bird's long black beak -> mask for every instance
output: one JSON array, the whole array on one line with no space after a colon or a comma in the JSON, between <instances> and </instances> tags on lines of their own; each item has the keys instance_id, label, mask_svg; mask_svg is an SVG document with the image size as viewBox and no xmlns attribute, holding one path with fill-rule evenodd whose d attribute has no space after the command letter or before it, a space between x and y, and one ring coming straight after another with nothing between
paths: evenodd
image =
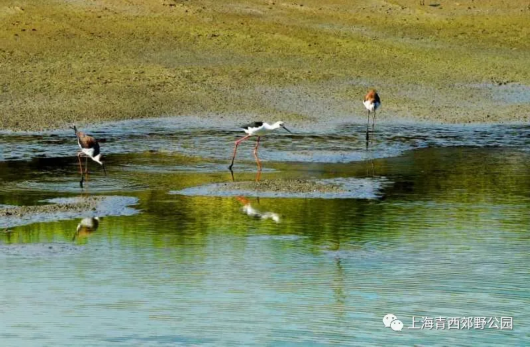
<instances>
[{"instance_id":1,"label":"bird's long black beak","mask_svg":"<svg viewBox=\"0 0 530 347\"><path fill-rule=\"evenodd\" d=\"M292 134L292 132L284 126L281 127L286 130L288 132Z\"/></svg>"}]
</instances>

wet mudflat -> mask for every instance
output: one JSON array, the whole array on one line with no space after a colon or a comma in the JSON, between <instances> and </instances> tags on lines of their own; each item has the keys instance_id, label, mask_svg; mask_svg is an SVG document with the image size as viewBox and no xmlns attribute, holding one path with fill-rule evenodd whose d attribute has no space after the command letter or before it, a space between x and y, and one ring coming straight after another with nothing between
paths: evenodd
<instances>
[{"instance_id":1,"label":"wet mudflat","mask_svg":"<svg viewBox=\"0 0 530 347\"><path fill-rule=\"evenodd\" d=\"M4 225L0 231L0 308L2 345L42 345L69 346L73 342L89 345L326 345L377 346L390 342L396 345L488 345L520 345L530 333L527 325L530 275L526 269L530 228L530 175L529 128L519 126L443 127L382 125L375 142L366 150L360 125L323 133L307 129L295 135L266 137L260 153L265 169L258 184L250 144L242 144L233 179L226 168L236 134L228 129L185 131L161 123L154 129L143 127L146 151L134 154L132 140L101 131L98 136L106 139L108 178L94 166L85 190L80 190L74 142L58 133L44 136L57 142L41 144L40 134L11 134L2 136L0 171L0 210L6 211L14 206L29 206L35 220L26 225ZM513 329L410 329L414 315L419 323L422 317L513 317ZM91 205L63 218L37 220L51 203L62 205L76 198L104 199L122 197L102 210ZM401 333L384 327L382 317L391 312L404 322ZM339 199L327 195L344 191L351 196Z\"/></svg>"}]
</instances>

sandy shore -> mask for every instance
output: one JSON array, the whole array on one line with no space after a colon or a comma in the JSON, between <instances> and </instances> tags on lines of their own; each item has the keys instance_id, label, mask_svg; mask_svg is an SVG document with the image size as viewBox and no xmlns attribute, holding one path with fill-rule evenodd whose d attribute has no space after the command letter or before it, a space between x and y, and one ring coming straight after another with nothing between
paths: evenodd
<instances>
[{"instance_id":1,"label":"sandy shore","mask_svg":"<svg viewBox=\"0 0 530 347\"><path fill-rule=\"evenodd\" d=\"M93 217L99 217L111 215L131 215L137 213L138 211L128 206L136 204L137 199L132 197L108 196L85 196L87 197L50 199L50 204L42 205L20 206L0 206L0 228L7 228L39 222L45 222L78 218Z\"/></svg>"},{"instance_id":2,"label":"sandy shore","mask_svg":"<svg viewBox=\"0 0 530 347\"><path fill-rule=\"evenodd\" d=\"M89 0L44 2L33 0L23 2L7 0L0 8L0 64L3 72L0 76L0 129L35 130L62 128L75 123L81 126L104 121L179 115L194 115L215 120L245 114L257 119L311 122L325 122L335 118L363 121L366 113L360 100L368 87L377 87L383 102L380 120L408 119L451 123L528 121L530 116L530 49L529 6L526 0L503 1L495 0L448 2L428 2L423 7L418 0L366 1L330 1L310 0L299 2L260 0L221 1L207 0L189 1Z\"/></svg>"},{"instance_id":3,"label":"sandy shore","mask_svg":"<svg viewBox=\"0 0 530 347\"><path fill-rule=\"evenodd\" d=\"M381 190L384 185L390 183L384 179L354 178L339 178L337 179L309 180L307 179L285 179L256 181L248 181L212 184L188 188L178 191L172 191L171 194L175 194L195 196L219 196L223 197L232 196L254 196L274 198L311 198L334 199L376 199L381 197Z\"/></svg>"}]
</instances>

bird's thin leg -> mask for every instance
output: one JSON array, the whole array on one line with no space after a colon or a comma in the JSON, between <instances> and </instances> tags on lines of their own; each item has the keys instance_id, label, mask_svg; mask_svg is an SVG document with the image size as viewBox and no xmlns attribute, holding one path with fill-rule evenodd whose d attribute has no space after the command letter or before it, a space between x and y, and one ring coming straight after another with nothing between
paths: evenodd
<instances>
[{"instance_id":1,"label":"bird's thin leg","mask_svg":"<svg viewBox=\"0 0 530 347\"><path fill-rule=\"evenodd\" d=\"M80 152L77 154L79 163L81 179L80 182L80 187L83 188L83 183L84 179L83 172L81 156L84 153Z\"/></svg>"},{"instance_id":2,"label":"bird's thin leg","mask_svg":"<svg viewBox=\"0 0 530 347\"><path fill-rule=\"evenodd\" d=\"M232 171L232 169L234 162L237 150L238 145L243 141L250 137L252 135L247 135L239 140L235 141L235 145L233 153L233 155L231 163L229 167L229 170Z\"/></svg>"},{"instance_id":3,"label":"bird's thin leg","mask_svg":"<svg viewBox=\"0 0 530 347\"><path fill-rule=\"evenodd\" d=\"M368 109L367 117L367 121L366 136L366 140L368 144L369 138L369 127L370 121L369 123L370 117L370 112Z\"/></svg>"},{"instance_id":4,"label":"bird's thin leg","mask_svg":"<svg viewBox=\"0 0 530 347\"><path fill-rule=\"evenodd\" d=\"M88 167L88 157L86 157L85 166L85 173L86 179L88 182L88 172L89 174Z\"/></svg>"},{"instance_id":5,"label":"bird's thin leg","mask_svg":"<svg viewBox=\"0 0 530 347\"><path fill-rule=\"evenodd\" d=\"M81 157L82 153L80 151L77 155L79 163L80 173L82 175L83 175L83 171Z\"/></svg>"},{"instance_id":6,"label":"bird's thin leg","mask_svg":"<svg viewBox=\"0 0 530 347\"><path fill-rule=\"evenodd\" d=\"M257 154L260 141L260 137L258 136L257 140L256 145L253 152L258 166L258 170L261 171L261 163L259 159Z\"/></svg>"},{"instance_id":7,"label":"bird's thin leg","mask_svg":"<svg viewBox=\"0 0 530 347\"><path fill-rule=\"evenodd\" d=\"M373 121L372 124L372 132L376 131L375 130L375 125L376 111L374 107Z\"/></svg>"}]
</instances>

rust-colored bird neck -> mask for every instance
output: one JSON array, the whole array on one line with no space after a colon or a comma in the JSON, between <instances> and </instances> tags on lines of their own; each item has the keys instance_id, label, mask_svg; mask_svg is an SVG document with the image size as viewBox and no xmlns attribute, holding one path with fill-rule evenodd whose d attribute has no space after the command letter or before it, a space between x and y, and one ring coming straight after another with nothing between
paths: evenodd
<instances>
[{"instance_id":1,"label":"rust-colored bird neck","mask_svg":"<svg viewBox=\"0 0 530 347\"><path fill-rule=\"evenodd\" d=\"M374 89L370 89L366 95L365 94L364 101L379 101L379 97L376 90Z\"/></svg>"}]
</instances>

